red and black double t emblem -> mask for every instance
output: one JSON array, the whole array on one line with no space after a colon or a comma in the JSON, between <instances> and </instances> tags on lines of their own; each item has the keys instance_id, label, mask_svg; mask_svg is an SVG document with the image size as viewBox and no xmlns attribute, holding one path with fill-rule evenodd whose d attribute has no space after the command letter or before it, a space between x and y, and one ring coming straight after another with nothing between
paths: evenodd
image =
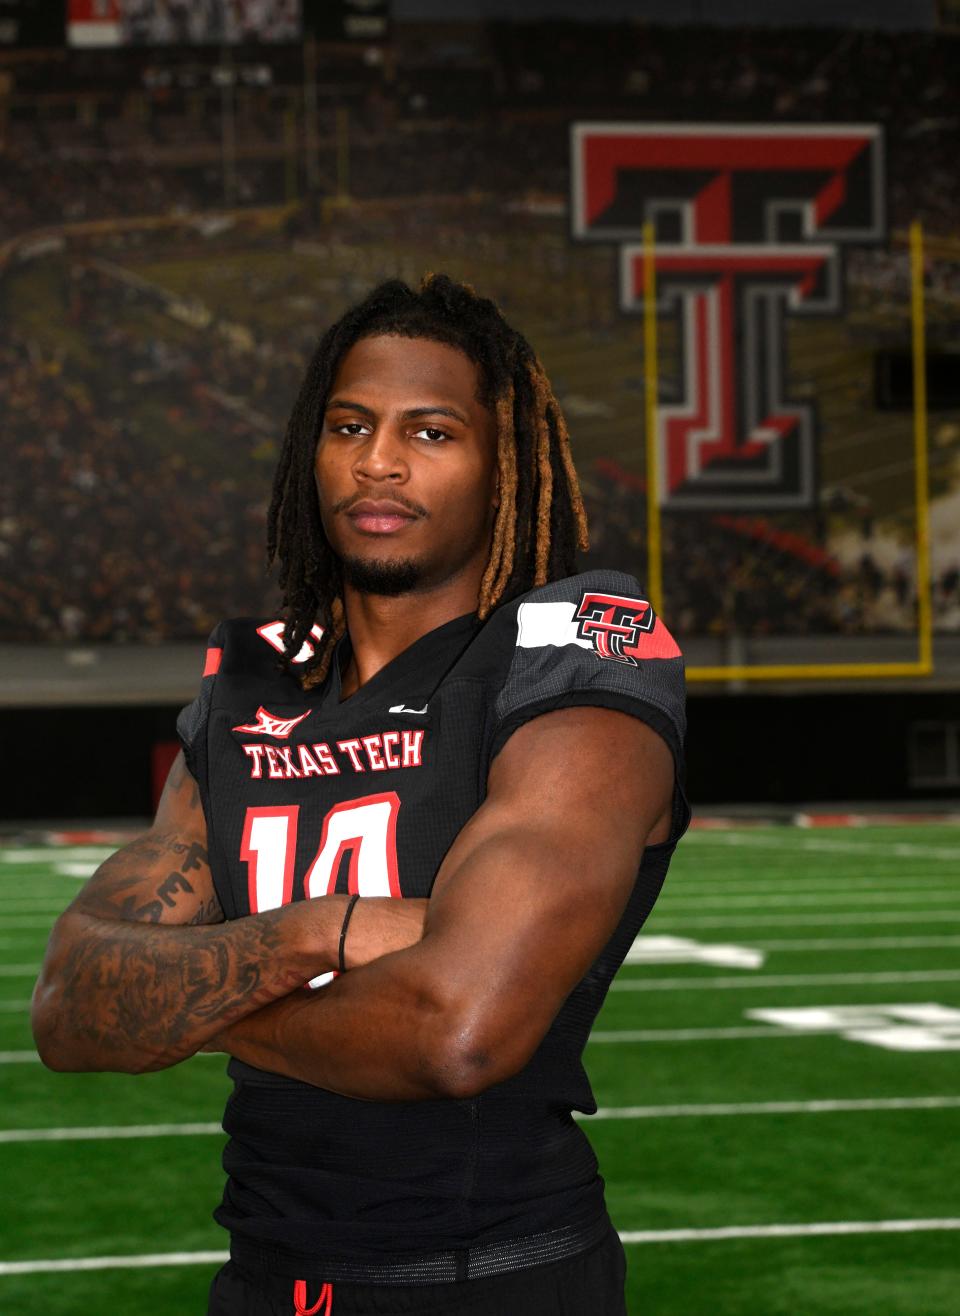
<instances>
[{"instance_id":1,"label":"red and black double t emblem","mask_svg":"<svg viewBox=\"0 0 960 1316\"><path fill-rule=\"evenodd\" d=\"M636 666L641 636L653 633L657 620L652 606L645 600L601 593L586 592L576 612L578 638L588 640L600 657Z\"/></svg>"},{"instance_id":2,"label":"red and black double t emblem","mask_svg":"<svg viewBox=\"0 0 960 1316\"><path fill-rule=\"evenodd\" d=\"M654 225L657 312L673 320L679 356L676 384L660 400L658 423L660 502L674 508L784 508L812 506L817 494L815 403L791 392L786 347L788 319L840 314L844 304L843 253L846 244L877 243L885 238L883 137L877 124L678 124L600 123L574 125L572 145L573 236L620 246L620 307L637 312L647 297L641 236L646 221Z\"/></svg>"}]
</instances>

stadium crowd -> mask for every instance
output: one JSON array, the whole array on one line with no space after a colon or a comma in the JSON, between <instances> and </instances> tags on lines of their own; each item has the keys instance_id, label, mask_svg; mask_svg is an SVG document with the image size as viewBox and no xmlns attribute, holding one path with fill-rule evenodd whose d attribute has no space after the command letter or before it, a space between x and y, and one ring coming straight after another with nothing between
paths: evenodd
<instances>
[{"instance_id":1,"label":"stadium crowd","mask_svg":"<svg viewBox=\"0 0 960 1316\"><path fill-rule=\"evenodd\" d=\"M79 354L39 345L18 331L16 316L0 315L0 393L11 456L0 492L0 633L4 639L159 640L195 637L226 612L262 611L273 597L262 556L263 509L284 410L294 395L315 330L333 308L314 298L282 333L214 322L187 337L172 331L159 291L125 282L96 258L130 217L193 217L198 229L225 199L218 97L161 88L105 110L94 96L91 112L35 109L10 115L0 157L0 312L21 258L67 224L104 219L107 235L58 262L68 328L86 344ZM714 120L880 120L888 129L891 222L900 226L919 211L934 232L956 234L958 168L952 143L960 114L960 88L946 65L949 43L922 35L747 32L712 30L693 42L683 30L568 25L551 28L514 24L488 27L460 44L398 36L395 78L350 75L349 192L390 202L393 243L359 210L349 216L350 243L367 242L379 259L354 273L349 252L307 213L291 223L287 241L326 241L332 281L341 294L355 296L373 279L396 272L396 251L408 237L432 240L439 260L510 229L513 203L554 205L568 192L570 115L694 119L708 110ZM664 518L670 613L681 635L911 630L915 624L912 570L876 552L865 529L860 551L840 562L821 553L822 528L812 524L792 540L744 519L678 515ZM291 171L283 116L295 90L278 85L268 93L238 90L237 204L274 204L303 189L300 159ZM620 565L645 575L644 507L636 491L586 470L593 545L587 565ZM489 290L512 316L540 315L604 335L616 317L605 269L574 304L559 304L569 285L546 276L518 289L506 268ZM865 249L850 256L851 281L903 301L908 273L903 252ZM483 232L441 223L415 198L471 194L487 197ZM322 193L331 194L337 181L336 86L325 83L316 164ZM960 628L960 568L952 562L939 568L935 599L939 624ZM565 274L569 243L542 242L533 258L546 273ZM929 266L934 290L956 297L960 265L944 260ZM278 288L246 270L243 294L253 303L278 296Z\"/></svg>"},{"instance_id":2,"label":"stadium crowd","mask_svg":"<svg viewBox=\"0 0 960 1316\"><path fill-rule=\"evenodd\" d=\"M921 33L807 31L803 38L769 29L703 31L696 40L682 29L611 25L492 24L457 44L420 30L398 37L391 80L330 61L321 71L323 97L317 122L317 169L322 190L332 192L337 175L337 103L350 110L349 190L358 198L482 192L509 198L533 191L565 197L569 178L568 124L571 117L638 117L647 122L695 119L708 112L711 121L879 121L886 129L891 222L900 228L920 213L931 231L955 233L958 195L955 136L960 117L960 87L948 68L955 43ZM210 66L197 75L189 89L160 85L109 103L86 89L72 112L62 99L44 109L43 98L9 116L0 161L0 239L45 223L210 208L224 203L222 103ZM236 89L236 204L265 204L285 200L290 184L285 116L294 113L302 133L301 87L295 82L272 87ZM286 52L273 76L291 77ZM301 173L302 140L291 147Z\"/></svg>"},{"instance_id":3,"label":"stadium crowd","mask_svg":"<svg viewBox=\"0 0 960 1316\"><path fill-rule=\"evenodd\" d=\"M260 429L241 412L224 407L206 386L209 379L240 384L240 372L228 349L214 342L205 358L172 351L164 338L138 337L112 319L108 306L96 304L98 278L85 274L72 290L72 311L89 336L89 364L65 371L58 357L37 353L0 326L0 401L12 455L0 491L0 607L4 640L135 641L151 643L205 634L226 609L237 613L269 607L263 548L264 502L273 450ZM195 446L204 430L218 435L215 450L205 454ZM255 393L270 386L247 362Z\"/></svg>"}]
</instances>

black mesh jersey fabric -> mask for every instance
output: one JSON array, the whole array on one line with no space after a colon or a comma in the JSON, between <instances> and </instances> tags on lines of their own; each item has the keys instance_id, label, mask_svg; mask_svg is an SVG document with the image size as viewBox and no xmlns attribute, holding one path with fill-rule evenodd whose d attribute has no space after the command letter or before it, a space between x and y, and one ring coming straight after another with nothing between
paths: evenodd
<instances>
[{"instance_id":1,"label":"black mesh jersey fabric","mask_svg":"<svg viewBox=\"0 0 960 1316\"><path fill-rule=\"evenodd\" d=\"M177 724L187 761L201 788L215 886L228 919L331 891L357 890L362 895L425 896L453 839L483 801L490 762L511 734L533 716L568 705L591 704L620 709L649 723L670 746L678 770L671 839L646 850L629 904L608 945L567 1000L525 1069L474 1099L385 1103L354 1100L231 1061L234 1088L225 1112L227 1186L216 1218L238 1238L278 1251L372 1261L478 1246L593 1221L603 1212L603 1191L592 1149L571 1112L597 1109L580 1056L612 978L656 899L676 844L690 817L682 791L684 716L683 665L678 649L631 576L595 571L549 585L502 606L482 625L470 614L426 634L347 700L340 699L341 649L323 686L308 690L279 664L277 625L246 618L220 624L211 637L212 656L197 699L182 712Z\"/></svg>"}]
</instances>

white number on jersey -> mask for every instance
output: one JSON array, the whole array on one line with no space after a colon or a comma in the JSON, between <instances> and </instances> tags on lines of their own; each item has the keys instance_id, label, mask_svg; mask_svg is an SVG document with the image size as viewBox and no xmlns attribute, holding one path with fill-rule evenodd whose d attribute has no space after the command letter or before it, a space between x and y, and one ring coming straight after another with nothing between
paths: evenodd
<instances>
[{"instance_id":1,"label":"white number on jersey","mask_svg":"<svg viewBox=\"0 0 960 1316\"><path fill-rule=\"evenodd\" d=\"M307 898L334 893L342 855L349 851L348 891L362 896L401 896L396 845L396 822L401 801L395 792L390 791L335 805L324 818L318 851L307 871L303 887ZM241 860L247 864L249 908L252 914L276 908L292 901L299 807L295 806L255 806L247 808L241 845ZM330 971L311 979L310 987L326 986L337 974Z\"/></svg>"}]
</instances>

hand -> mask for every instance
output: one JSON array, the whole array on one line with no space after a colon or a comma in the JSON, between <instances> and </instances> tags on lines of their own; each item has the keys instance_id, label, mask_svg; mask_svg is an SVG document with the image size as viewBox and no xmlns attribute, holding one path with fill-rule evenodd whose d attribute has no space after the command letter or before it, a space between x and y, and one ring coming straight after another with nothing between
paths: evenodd
<instances>
[{"instance_id":1,"label":"hand","mask_svg":"<svg viewBox=\"0 0 960 1316\"><path fill-rule=\"evenodd\" d=\"M348 925L344 951L344 960L348 970L360 967L389 953L406 949L421 940L428 904L426 899L379 897L364 897L357 902Z\"/></svg>"}]
</instances>

